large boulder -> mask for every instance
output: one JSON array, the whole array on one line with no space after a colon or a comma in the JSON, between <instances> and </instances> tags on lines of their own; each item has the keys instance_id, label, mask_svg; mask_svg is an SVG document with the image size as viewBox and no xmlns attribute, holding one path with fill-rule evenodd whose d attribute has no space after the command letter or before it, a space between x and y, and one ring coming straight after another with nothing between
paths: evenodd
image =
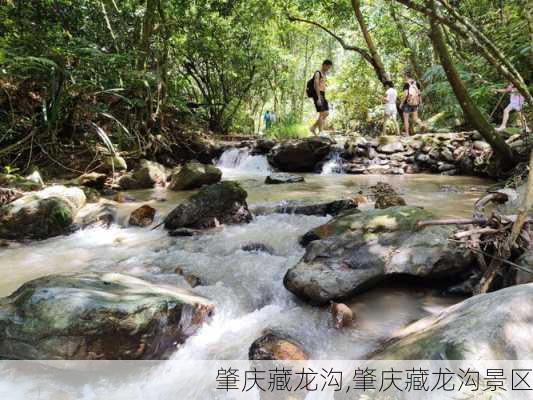
<instances>
[{"instance_id":1,"label":"large boulder","mask_svg":"<svg viewBox=\"0 0 533 400\"><path fill-rule=\"evenodd\" d=\"M85 205L86 199L84 192L79 188L59 186L51 186L41 191L29 193L5 205L0 208L0 238L14 240L22 240L29 239L40 240L69 233L73 227L74 219L81 208Z\"/></svg>"},{"instance_id":2,"label":"large boulder","mask_svg":"<svg viewBox=\"0 0 533 400\"><path fill-rule=\"evenodd\" d=\"M533 357L533 343L530 339L533 334L533 284L509 287L492 293L475 296L447 309L437 316L421 320L407 328L396 338L388 342L382 350L374 354L372 358L391 360L528 360Z\"/></svg>"},{"instance_id":3,"label":"large boulder","mask_svg":"<svg viewBox=\"0 0 533 400\"><path fill-rule=\"evenodd\" d=\"M152 224L154 220L156 214L156 210L152 207L148 205L143 205L132 212L129 219L129 225L132 226L146 227Z\"/></svg>"},{"instance_id":4,"label":"large boulder","mask_svg":"<svg viewBox=\"0 0 533 400\"><path fill-rule=\"evenodd\" d=\"M198 229L214 227L220 224L233 224L247 222L251 221L252 217L246 202L247 193L237 182L229 181L226 181L205 187L175 208L165 219L165 227L170 230L182 228L189 228Z\"/></svg>"},{"instance_id":5,"label":"large boulder","mask_svg":"<svg viewBox=\"0 0 533 400\"><path fill-rule=\"evenodd\" d=\"M328 156L332 149L334 142L326 138L313 137L306 139L281 143L275 146L268 155L268 159L271 165L284 172L311 172L315 171L317 165L321 162Z\"/></svg>"},{"instance_id":6,"label":"large boulder","mask_svg":"<svg viewBox=\"0 0 533 400\"><path fill-rule=\"evenodd\" d=\"M213 311L213 305L206 299L177 288L155 285L133 277L114 273L103 274L57 275L40 278L26 283L11 295L0 300L0 358L37 360L52 359L89 360L112 359L159 359L164 358L196 331Z\"/></svg>"},{"instance_id":7,"label":"large boulder","mask_svg":"<svg viewBox=\"0 0 533 400\"><path fill-rule=\"evenodd\" d=\"M259 338L253 342L249 350L249 360L289 360L293 361L300 360L308 360L308 355L302 348L302 346L293 339L287 335L271 331L267 331Z\"/></svg>"},{"instance_id":8,"label":"large boulder","mask_svg":"<svg viewBox=\"0 0 533 400\"><path fill-rule=\"evenodd\" d=\"M418 221L433 218L432 214L418 207L401 206L382 210L372 210L361 212L345 212L330 222L313 230L304 236L307 246L305 255L297 265L288 270L284 279L285 287L300 298L313 304L325 304L331 301L341 300L372 287L390 276L409 276L434 280L446 278L454 279L470 268L473 262L473 256L448 241L454 228L442 226L431 227L418 231L416 225Z\"/></svg>"},{"instance_id":9,"label":"large boulder","mask_svg":"<svg viewBox=\"0 0 533 400\"><path fill-rule=\"evenodd\" d=\"M124 190L147 189L153 188L157 183L164 184L166 181L166 174L164 166L155 162L146 160L142 160L138 168L133 171L126 174L121 177L118 182L119 187Z\"/></svg>"},{"instance_id":10,"label":"large boulder","mask_svg":"<svg viewBox=\"0 0 533 400\"><path fill-rule=\"evenodd\" d=\"M186 164L173 174L168 188L175 191L184 190L189 190L199 188L205 185L213 184L219 182L222 177L222 171L213 165L196 162L193 161Z\"/></svg>"}]
</instances>

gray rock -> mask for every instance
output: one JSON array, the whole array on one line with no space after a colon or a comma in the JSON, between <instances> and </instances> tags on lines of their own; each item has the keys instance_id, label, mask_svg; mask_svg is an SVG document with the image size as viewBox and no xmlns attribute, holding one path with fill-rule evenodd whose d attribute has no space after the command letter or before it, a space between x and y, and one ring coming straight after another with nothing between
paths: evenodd
<instances>
[{"instance_id":1,"label":"gray rock","mask_svg":"<svg viewBox=\"0 0 533 400\"><path fill-rule=\"evenodd\" d=\"M29 177L24 178L24 177L14 174L6 174L0 173L0 187L15 189L22 191L32 191L41 190L43 187L42 179L28 179Z\"/></svg>"},{"instance_id":2,"label":"gray rock","mask_svg":"<svg viewBox=\"0 0 533 400\"><path fill-rule=\"evenodd\" d=\"M164 223L167 230L175 230L181 228L189 228L198 229L214 227L218 224L234 224L248 222L253 218L246 203L247 193L237 182L229 181L225 181L212 185L203 187L200 191L192 196L187 200L179 205L166 217Z\"/></svg>"},{"instance_id":3,"label":"gray rock","mask_svg":"<svg viewBox=\"0 0 533 400\"><path fill-rule=\"evenodd\" d=\"M300 176L287 174L283 173L276 173L268 176L265 180L265 184L277 184L296 183L305 182L304 178Z\"/></svg>"},{"instance_id":4,"label":"gray rock","mask_svg":"<svg viewBox=\"0 0 533 400\"><path fill-rule=\"evenodd\" d=\"M328 215L333 216L337 215L342 211L354 209L358 207L357 202L351 199L344 200L338 200L326 203L310 204L301 204L289 202L283 205L274 207L266 207L254 209L254 213L261 215L277 213L284 214L290 214L324 216Z\"/></svg>"},{"instance_id":5,"label":"gray rock","mask_svg":"<svg viewBox=\"0 0 533 400\"><path fill-rule=\"evenodd\" d=\"M205 185L210 185L219 182L222 177L222 171L213 165L207 164L202 164L198 162L189 162L179 169L179 171L173 174L168 188L175 191L184 190L189 190L199 188Z\"/></svg>"},{"instance_id":6,"label":"gray rock","mask_svg":"<svg viewBox=\"0 0 533 400\"><path fill-rule=\"evenodd\" d=\"M326 138L313 137L306 139L281 143L275 146L268 155L268 159L271 165L283 172L313 172L318 164L326 158L331 152L334 142Z\"/></svg>"},{"instance_id":7,"label":"gray rock","mask_svg":"<svg viewBox=\"0 0 533 400\"><path fill-rule=\"evenodd\" d=\"M107 179L107 175L101 173L94 172L90 173L84 174L73 180L68 183L74 186L82 186L99 190L103 190L104 186Z\"/></svg>"},{"instance_id":8,"label":"gray rock","mask_svg":"<svg viewBox=\"0 0 533 400\"><path fill-rule=\"evenodd\" d=\"M377 150L382 153L389 154L400 152L403 152L405 148L404 148L403 144L399 141L394 142L378 146Z\"/></svg>"},{"instance_id":9,"label":"gray rock","mask_svg":"<svg viewBox=\"0 0 533 400\"><path fill-rule=\"evenodd\" d=\"M69 233L73 227L74 219L81 208L85 205L86 199L84 192L78 188L69 188L62 186L51 186L41 191L29 193L6 205L0 207L0 238L14 240L22 240L29 239L40 240Z\"/></svg>"},{"instance_id":10,"label":"gray rock","mask_svg":"<svg viewBox=\"0 0 533 400\"><path fill-rule=\"evenodd\" d=\"M104 203L100 204L93 204L89 205L79 212L75 220L77 225L83 229L95 227L105 227L107 228L117 221L118 211L117 205L110 203Z\"/></svg>"},{"instance_id":11,"label":"gray rock","mask_svg":"<svg viewBox=\"0 0 533 400\"><path fill-rule=\"evenodd\" d=\"M271 247L261 243L250 243L241 247L242 250L248 252L256 252L254 253L261 252L266 253L271 255L274 254L274 249Z\"/></svg>"},{"instance_id":12,"label":"gray rock","mask_svg":"<svg viewBox=\"0 0 533 400\"><path fill-rule=\"evenodd\" d=\"M284 279L284 286L299 298L312 304L325 304L331 300L336 301L351 296L374 286L388 276L405 275L429 279L437 279L453 277L472 266L473 257L447 240L454 228L440 226L426 228L417 232L416 225L418 221L433 218L432 214L422 209L415 207L404 206L356 213L348 212L344 213L328 223L309 232L306 236L314 240L308 244L305 255L297 265L289 269Z\"/></svg>"},{"instance_id":13,"label":"gray rock","mask_svg":"<svg viewBox=\"0 0 533 400\"><path fill-rule=\"evenodd\" d=\"M533 343L530 338L533 331L532 315L533 305L533 284L515 286L490 293L473 297L447 309L437 316L425 319L414 324L406 330L406 334L387 343L382 350L373 355L372 359L401 360L528 360L533 357Z\"/></svg>"},{"instance_id":14,"label":"gray rock","mask_svg":"<svg viewBox=\"0 0 533 400\"><path fill-rule=\"evenodd\" d=\"M155 162L146 160L142 160L139 167L132 172L130 172L120 178L118 182L119 187L124 190L148 189L152 188L157 184L164 184L166 181L166 174L164 166Z\"/></svg>"},{"instance_id":15,"label":"gray rock","mask_svg":"<svg viewBox=\"0 0 533 400\"><path fill-rule=\"evenodd\" d=\"M102 274L58 275L41 278L26 283L10 296L0 300L0 358L38 360L62 359L69 360L133 359L160 359L166 357L198 329L213 311L213 305L207 300L189 292L171 287L155 285L133 277L114 273Z\"/></svg>"}]
</instances>

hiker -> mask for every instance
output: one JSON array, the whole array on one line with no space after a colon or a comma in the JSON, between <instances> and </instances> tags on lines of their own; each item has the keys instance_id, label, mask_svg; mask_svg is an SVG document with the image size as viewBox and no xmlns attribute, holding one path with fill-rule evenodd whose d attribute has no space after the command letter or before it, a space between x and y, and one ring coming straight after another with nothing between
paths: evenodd
<instances>
[{"instance_id":1,"label":"hiker","mask_svg":"<svg viewBox=\"0 0 533 400\"><path fill-rule=\"evenodd\" d=\"M384 110L384 119L383 124L382 135L385 135L387 123L389 119L392 119L396 134L396 135L400 135L400 129L397 120L397 92L392 81L389 80L384 82L384 85L387 90L384 99L385 103Z\"/></svg>"},{"instance_id":2,"label":"hiker","mask_svg":"<svg viewBox=\"0 0 533 400\"><path fill-rule=\"evenodd\" d=\"M410 115L412 115L414 122L424 128L424 125L418 115L419 108L422 103L422 97L419 84L414 80L410 72L406 72L405 75L406 82L403 87L404 95L400 106L403 113L403 119L405 135L410 136Z\"/></svg>"},{"instance_id":3,"label":"hiker","mask_svg":"<svg viewBox=\"0 0 533 400\"><path fill-rule=\"evenodd\" d=\"M270 113L270 118L271 126L274 126L276 124L277 120L277 116L275 112L274 111Z\"/></svg>"},{"instance_id":4,"label":"hiker","mask_svg":"<svg viewBox=\"0 0 533 400\"><path fill-rule=\"evenodd\" d=\"M327 86L326 79L327 72L333 67L333 62L330 60L325 60L322 65L320 70L316 71L312 79L307 84L307 96L313 99L316 110L319 115L317 120L310 129L311 133L316 136L318 131L319 135L323 130L326 120L329 115L329 105L325 95Z\"/></svg>"},{"instance_id":5,"label":"hiker","mask_svg":"<svg viewBox=\"0 0 533 400\"><path fill-rule=\"evenodd\" d=\"M264 119L265 126L265 130L269 130L271 126L271 122L272 122L270 111L267 110L264 115L263 119Z\"/></svg>"},{"instance_id":6,"label":"hiker","mask_svg":"<svg viewBox=\"0 0 533 400\"><path fill-rule=\"evenodd\" d=\"M496 89L495 91L499 93L510 93L510 103L504 110L501 126L496 129L498 131L502 131L507 129L507 125L510 115L511 111L516 111L521 122L523 128L526 132L530 132L525 118L522 112L523 107L525 102L525 98L518 91L512 83L507 88L503 89Z\"/></svg>"}]
</instances>

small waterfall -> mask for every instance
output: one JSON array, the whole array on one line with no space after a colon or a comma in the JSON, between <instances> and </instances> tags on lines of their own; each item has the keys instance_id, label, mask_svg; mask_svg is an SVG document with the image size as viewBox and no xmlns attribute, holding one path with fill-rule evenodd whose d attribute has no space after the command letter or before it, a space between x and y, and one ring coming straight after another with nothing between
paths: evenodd
<instances>
[{"instance_id":1,"label":"small waterfall","mask_svg":"<svg viewBox=\"0 0 533 400\"><path fill-rule=\"evenodd\" d=\"M232 148L224 151L216 165L224 172L242 174L267 175L272 171L265 155L251 155L249 149L246 148L242 149Z\"/></svg>"},{"instance_id":2,"label":"small waterfall","mask_svg":"<svg viewBox=\"0 0 533 400\"><path fill-rule=\"evenodd\" d=\"M332 151L327 162L323 166L321 174L322 175L342 174L344 172L343 165L343 161L341 155L341 150L337 148Z\"/></svg>"}]
</instances>

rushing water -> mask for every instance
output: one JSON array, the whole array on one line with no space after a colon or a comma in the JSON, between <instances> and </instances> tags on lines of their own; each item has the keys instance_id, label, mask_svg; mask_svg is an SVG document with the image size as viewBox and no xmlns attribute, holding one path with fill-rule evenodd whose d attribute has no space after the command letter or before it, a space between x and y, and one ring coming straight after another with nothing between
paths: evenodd
<instances>
[{"instance_id":1,"label":"rushing water","mask_svg":"<svg viewBox=\"0 0 533 400\"><path fill-rule=\"evenodd\" d=\"M304 251L298 244L298 237L310 229L325 222L329 218L277 214L257 217L251 224L225 227L202 236L190 238L170 238L162 228L155 229L127 227L127 216L139 205L149 203L158 209L160 218L193 192L168 192L163 189L128 192L138 201L119 205L119 223L108 229L96 228L79 231L71 235L25 245L16 245L0 251L1 263L0 295L7 295L28 280L48 274L84 271L114 271L130 274L156 282L188 287L183 278L173 272L178 265L186 272L198 275L204 284L193 290L215 302L216 310L214 318L172 356L176 360L215 359L246 359L249 347L265 328L280 329L300 341L313 359L359 359L375 349L380 343L411 322L438 312L461 299L441 296L436 290L409 287L382 287L358 296L349 304L355 312L356 322L352 328L339 331L332 328L328 309L311 307L299 302L283 287L282 280L287 269L299 261ZM408 204L424 206L442 217L458 217L470 215L473 203L488 183L480 179L429 175L393 176L305 175L306 182L286 185L266 185L262 182L269 169L265 159L237 150L223 156L219 163L226 178L239 180L248 192L251 207L279 204L284 201L319 202L351 197L379 181L388 181L403 194ZM273 249L275 254L242 251L242 245L261 242ZM179 374L179 370L166 373Z\"/></svg>"}]
</instances>

